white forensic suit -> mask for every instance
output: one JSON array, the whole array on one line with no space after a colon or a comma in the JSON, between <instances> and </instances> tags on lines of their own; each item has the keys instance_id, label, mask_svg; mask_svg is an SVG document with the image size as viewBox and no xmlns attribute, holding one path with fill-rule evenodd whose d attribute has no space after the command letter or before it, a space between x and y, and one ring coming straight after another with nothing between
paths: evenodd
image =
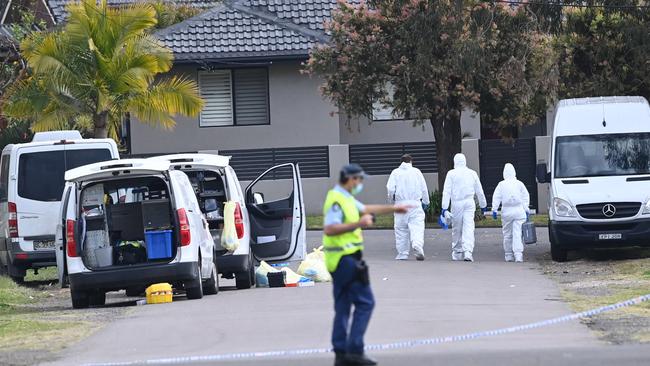
<instances>
[{"instance_id":1,"label":"white forensic suit","mask_svg":"<svg viewBox=\"0 0 650 366\"><path fill-rule=\"evenodd\" d=\"M401 260L406 260L409 256L411 246L416 256L420 260L424 259L424 255L423 246L424 242L425 214L421 205L429 205L429 196L428 191L424 177L420 170L412 166L412 164L403 162L398 168L393 170L388 180L387 187L389 201L399 204L403 204L413 206L407 213L395 213L394 227L396 242L397 255L396 259Z\"/></svg>"},{"instance_id":2,"label":"white forensic suit","mask_svg":"<svg viewBox=\"0 0 650 366\"><path fill-rule=\"evenodd\" d=\"M520 262L523 261L522 225L526 220L527 213L529 212L530 196L524 184L520 181L516 179L516 171L512 164L508 163L504 165L503 176L504 180L499 183L494 192L492 202L492 211L496 212L501 204L502 208L502 219L503 245L505 253L505 260L509 262L514 261Z\"/></svg>"},{"instance_id":3,"label":"white forensic suit","mask_svg":"<svg viewBox=\"0 0 650 366\"><path fill-rule=\"evenodd\" d=\"M476 207L474 197L477 197L481 208L485 209L487 205L486 199L477 173L466 166L466 157L462 154L456 154L454 157L454 168L448 172L445 179L442 197L442 209L447 211L451 202L452 225L452 260L460 260L473 261L474 240L474 232L475 228L474 217Z\"/></svg>"}]
</instances>

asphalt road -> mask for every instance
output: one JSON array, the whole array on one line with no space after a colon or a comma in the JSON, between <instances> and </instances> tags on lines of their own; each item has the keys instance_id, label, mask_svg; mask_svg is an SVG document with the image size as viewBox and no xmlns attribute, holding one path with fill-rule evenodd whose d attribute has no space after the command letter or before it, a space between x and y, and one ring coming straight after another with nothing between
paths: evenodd
<instances>
[{"instance_id":1,"label":"asphalt road","mask_svg":"<svg viewBox=\"0 0 650 366\"><path fill-rule=\"evenodd\" d=\"M521 264L503 263L500 229L478 229L474 263L449 261L450 231L427 230L425 243L426 261L394 262L393 231L366 231L366 257L371 267L372 282L377 302L376 310L366 339L369 344L456 335L529 323L568 314L571 310L560 300L557 286L542 274L534 260ZM117 362L246 352L328 347L332 311L331 288L328 283L309 288L256 289L235 291L230 281L221 281L222 292L194 302L180 297L170 304L135 307L125 316L63 352L56 365L73 365L97 362ZM585 326L576 321L523 332L452 343L373 353L382 365L591 365L650 365L650 346L612 346L599 341ZM246 359L222 364L233 365L332 365L331 354L299 357ZM534 258L548 250L546 230L538 230L539 245L527 247L526 258ZM307 237L312 246L319 243L320 233L310 232Z\"/></svg>"}]
</instances>

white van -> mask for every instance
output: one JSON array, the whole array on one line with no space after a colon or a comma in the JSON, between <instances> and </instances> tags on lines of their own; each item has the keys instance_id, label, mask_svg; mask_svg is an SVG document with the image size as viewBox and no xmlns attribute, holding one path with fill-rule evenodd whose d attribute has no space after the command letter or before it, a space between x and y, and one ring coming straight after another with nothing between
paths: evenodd
<instances>
[{"instance_id":1,"label":"white van","mask_svg":"<svg viewBox=\"0 0 650 366\"><path fill-rule=\"evenodd\" d=\"M143 289L152 284L166 282L183 289L190 300L218 293L217 270L213 259L214 244L190 181L184 172L170 169L170 163L145 159L125 159L118 161L96 163L70 170L65 173L66 183L63 194L57 240L57 257L60 281L69 280L73 308L81 308L105 303L106 292L124 289Z\"/></svg>"},{"instance_id":2,"label":"white van","mask_svg":"<svg viewBox=\"0 0 650 366\"><path fill-rule=\"evenodd\" d=\"M563 100L557 106L550 152L549 164L537 164L537 178L540 183L550 183L549 194L549 231L552 258L556 261L567 261L567 251L574 249L602 247L650 246L650 107L647 100L642 97L601 97Z\"/></svg>"},{"instance_id":3,"label":"white van","mask_svg":"<svg viewBox=\"0 0 650 366\"><path fill-rule=\"evenodd\" d=\"M236 173L229 163L230 157L208 154L176 154L149 158L152 160L169 162L175 169L181 170L189 176L203 211L209 223L210 229L215 241L216 260L219 273L225 278L235 278L237 289L246 289L254 285L254 262L264 260L268 262L296 261L304 259L306 251L306 219L299 166L292 163L281 164L267 170L249 184L243 193ZM234 201L237 206L235 214L236 226L239 239L239 248L232 253L226 251L220 245L223 205L227 201Z\"/></svg>"},{"instance_id":4,"label":"white van","mask_svg":"<svg viewBox=\"0 0 650 366\"><path fill-rule=\"evenodd\" d=\"M5 272L17 282L23 281L27 269L36 269L55 265L54 239L61 196L64 184L64 174L66 170L88 164L106 160L119 159L117 144L111 139L85 139L76 131L55 131L35 134L32 142L28 143L8 145L3 149L0 161L0 273Z\"/></svg>"}]
</instances>

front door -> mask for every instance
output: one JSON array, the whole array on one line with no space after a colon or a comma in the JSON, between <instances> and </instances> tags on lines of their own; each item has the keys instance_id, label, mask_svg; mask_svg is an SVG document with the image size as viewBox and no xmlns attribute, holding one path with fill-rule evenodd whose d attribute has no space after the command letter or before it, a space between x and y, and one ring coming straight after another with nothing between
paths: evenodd
<instances>
[{"instance_id":1,"label":"front door","mask_svg":"<svg viewBox=\"0 0 650 366\"><path fill-rule=\"evenodd\" d=\"M306 227L306 219L300 173L298 164L287 163L273 167L262 174L247 187L245 193L246 205L250 220L250 229L251 233L250 244L252 252L258 260L274 261L301 260L305 257Z\"/></svg>"}]
</instances>

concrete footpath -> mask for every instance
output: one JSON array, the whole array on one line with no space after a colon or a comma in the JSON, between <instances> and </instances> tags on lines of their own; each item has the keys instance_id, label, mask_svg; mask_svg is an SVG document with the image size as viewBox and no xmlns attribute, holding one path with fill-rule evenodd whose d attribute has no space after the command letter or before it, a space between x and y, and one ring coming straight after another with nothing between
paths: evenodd
<instances>
[{"instance_id":1,"label":"concrete footpath","mask_svg":"<svg viewBox=\"0 0 650 366\"><path fill-rule=\"evenodd\" d=\"M395 262L393 231L366 231L366 258L371 267L372 283L377 301L376 311L367 336L367 342L372 344L461 334L524 324L568 314L571 310L560 300L557 286L542 274L534 260L519 264L503 262L500 229L478 229L474 263L450 262L450 231L427 230L425 243L426 261ZM189 302L180 296L171 304L136 307L124 317L112 323L92 336L65 350L55 365L74 365L95 362L135 361L167 357L194 356L240 352L329 347L329 336L332 313L331 287L328 283L305 288L233 290L231 281L223 280L220 294ZM428 364L461 365L588 365L612 364L614 357L619 365L650 364L650 346L613 347L601 342L583 325L577 321L524 332L456 343L374 353L382 365ZM299 358L243 360L227 364L302 365L331 365L332 355ZM527 247L527 260L548 250L546 230L538 229L539 245ZM308 242L313 245L320 243L320 232L308 232Z\"/></svg>"}]
</instances>

